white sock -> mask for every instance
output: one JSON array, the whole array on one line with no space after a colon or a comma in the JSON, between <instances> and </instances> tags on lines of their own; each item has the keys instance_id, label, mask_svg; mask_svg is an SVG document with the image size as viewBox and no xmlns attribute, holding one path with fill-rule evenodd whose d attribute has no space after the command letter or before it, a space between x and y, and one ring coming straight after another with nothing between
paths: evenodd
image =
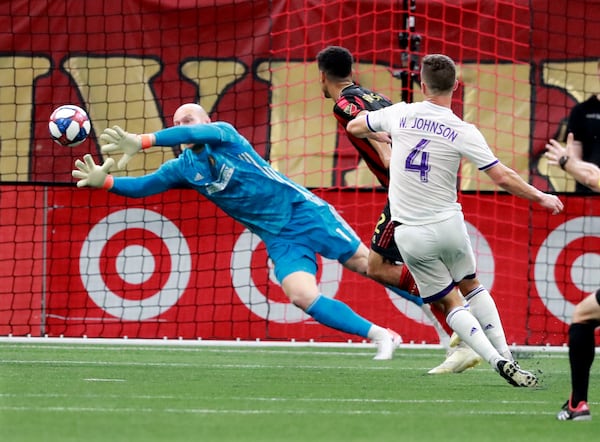
<instances>
[{"instance_id":1,"label":"white sock","mask_svg":"<svg viewBox=\"0 0 600 442\"><path fill-rule=\"evenodd\" d=\"M465 298L468 303L471 312L479 322L489 340L499 353L509 360L513 360L505 335L502 324L495 302L487 289L481 286L466 294Z\"/></svg>"},{"instance_id":2,"label":"white sock","mask_svg":"<svg viewBox=\"0 0 600 442\"><path fill-rule=\"evenodd\" d=\"M483 358L488 361L493 368L496 368L497 361L502 358L483 332L480 324L474 316L469 311L466 307L457 307L450 312L447 317L447 323L459 336L464 342Z\"/></svg>"},{"instance_id":3,"label":"white sock","mask_svg":"<svg viewBox=\"0 0 600 442\"><path fill-rule=\"evenodd\" d=\"M370 328L367 336L370 340L377 341L382 339L385 338L388 333L389 332L385 329L377 325L373 324Z\"/></svg>"}]
</instances>

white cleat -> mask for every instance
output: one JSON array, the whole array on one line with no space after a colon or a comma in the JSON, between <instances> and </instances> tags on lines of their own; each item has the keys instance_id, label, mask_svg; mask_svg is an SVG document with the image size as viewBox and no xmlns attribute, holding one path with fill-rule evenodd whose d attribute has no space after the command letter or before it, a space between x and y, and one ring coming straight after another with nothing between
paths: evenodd
<instances>
[{"instance_id":1,"label":"white cleat","mask_svg":"<svg viewBox=\"0 0 600 442\"><path fill-rule=\"evenodd\" d=\"M397 333L391 329L387 329L388 332L384 338L374 341L377 345L377 352L373 360L392 360L395 349L398 348L403 341L401 336Z\"/></svg>"},{"instance_id":2,"label":"white cleat","mask_svg":"<svg viewBox=\"0 0 600 442\"><path fill-rule=\"evenodd\" d=\"M472 368L479 364L483 359L473 350L464 343L461 340L456 346L452 347L448 353L447 358L439 366L435 367L428 371L428 374L440 374L461 373L468 369Z\"/></svg>"},{"instance_id":3,"label":"white cleat","mask_svg":"<svg viewBox=\"0 0 600 442\"><path fill-rule=\"evenodd\" d=\"M462 341L460 337L458 336L456 332L453 332L450 338L449 345L450 348L455 347L457 347Z\"/></svg>"}]
</instances>

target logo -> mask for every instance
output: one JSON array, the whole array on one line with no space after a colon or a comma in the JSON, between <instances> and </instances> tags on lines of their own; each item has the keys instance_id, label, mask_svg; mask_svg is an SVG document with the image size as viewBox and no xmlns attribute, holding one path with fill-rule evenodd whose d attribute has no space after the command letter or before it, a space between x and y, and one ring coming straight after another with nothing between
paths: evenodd
<instances>
[{"instance_id":1,"label":"target logo","mask_svg":"<svg viewBox=\"0 0 600 442\"><path fill-rule=\"evenodd\" d=\"M235 244L231 261L231 271L232 283L236 294L248 309L261 318L274 322L287 324L301 322L311 317L288 301L279 301L270 299L259 287L256 281L259 277L255 272L262 270L252 265L253 257L262 241L258 236L246 229L239 237ZM343 268L341 264L336 261L321 257L321 275L319 283L319 290L326 297L333 298L337 293L342 276ZM275 279L273 264L269 258L268 263L268 283L279 287L279 282Z\"/></svg>"},{"instance_id":2,"label":"target logo","mask_svg":"<svg viewBox=\"0 0 600 442\"><path fill-rule=\"evenodd\" d=\"M547 309L557 318L566 323L570 323L576 303L570 302L566 297L567 293L576 293L581 300L586 295L598 289L597 271L600 266L600 217L590 216L574 218L556 227L547 237L540 247L535 261L534 278L538 294ZM558 281L564 282L563 290L558 286Z\"/></svg>"},{"instance_id":3,"label":"target logo","mask_svg":"<svg viewBox=\"0 0 600 442\"><path fill-rule=\"evenodd\" d=\"M186 289L191 275L191 262L190 251L185 238L175 224L160 214L150 210L137 208L117 211L100 220L89 232L83 243L80 255L79 264L82 282L89 296L97 306L112 316L125 320L139 321L157 317L175 305Z\"/></svg>"}]
</instances>

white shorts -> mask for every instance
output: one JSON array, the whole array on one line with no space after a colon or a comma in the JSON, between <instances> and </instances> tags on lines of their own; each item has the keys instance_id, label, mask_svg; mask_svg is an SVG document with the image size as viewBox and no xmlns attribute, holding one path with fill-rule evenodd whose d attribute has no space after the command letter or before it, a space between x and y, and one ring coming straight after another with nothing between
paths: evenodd
<instances>
[{"instance_id":1,"label":"white shorts","mask_svg":"<svg viewBox=\"0 0 600 442\"><path fill-rule=\"evenodd\" d=\"M456 212L456 214L441 222L416 226L401 224L395 228L395 240L404 260L416 282L421 296L425 302L431 302L441 298L451 291L454 286L463 279L467 277L474 278L476 271L476 261L462 212Z\"/></svg>"}]
</instances>

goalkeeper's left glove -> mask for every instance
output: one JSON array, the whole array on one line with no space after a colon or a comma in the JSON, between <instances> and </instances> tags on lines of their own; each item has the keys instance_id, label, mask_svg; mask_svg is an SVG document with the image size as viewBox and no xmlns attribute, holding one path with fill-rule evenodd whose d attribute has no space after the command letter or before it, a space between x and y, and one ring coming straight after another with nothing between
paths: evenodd
<instances>
[{"instance_id":1,"label":"goalkeeper's left glove","mask_svg":"<svg viewBox=\"0 0 600 442\"><path fill-rule=\"evenodd\" d=\"M100 148L103 153L122 152L124 153L118 163L118 168L123 169L130 159L142 149L152 147L154 138L152 134L144 134L140 135L128 133L118 126L113 126L113 128L106 128L100 136L100 141L105 144Z\"/></svg>"},{"instance_id":2,"label":"goalkeeper's left glove","mask_svg":"<svg viewBox=\"0 0 600 442\"><path fill-rule=\"evenodd\" d=\"M103 188L110 189L113 184L113 177L109 174L110 168L114 165L114 161L111 157L107 159L102 166L95 164L93 157L89 153L83 156L84 162L78 159L74 162L77 169L72 171L72 176L80 181L77 182L77 187L84 187Z\"/></svg>"}]
</instances>

